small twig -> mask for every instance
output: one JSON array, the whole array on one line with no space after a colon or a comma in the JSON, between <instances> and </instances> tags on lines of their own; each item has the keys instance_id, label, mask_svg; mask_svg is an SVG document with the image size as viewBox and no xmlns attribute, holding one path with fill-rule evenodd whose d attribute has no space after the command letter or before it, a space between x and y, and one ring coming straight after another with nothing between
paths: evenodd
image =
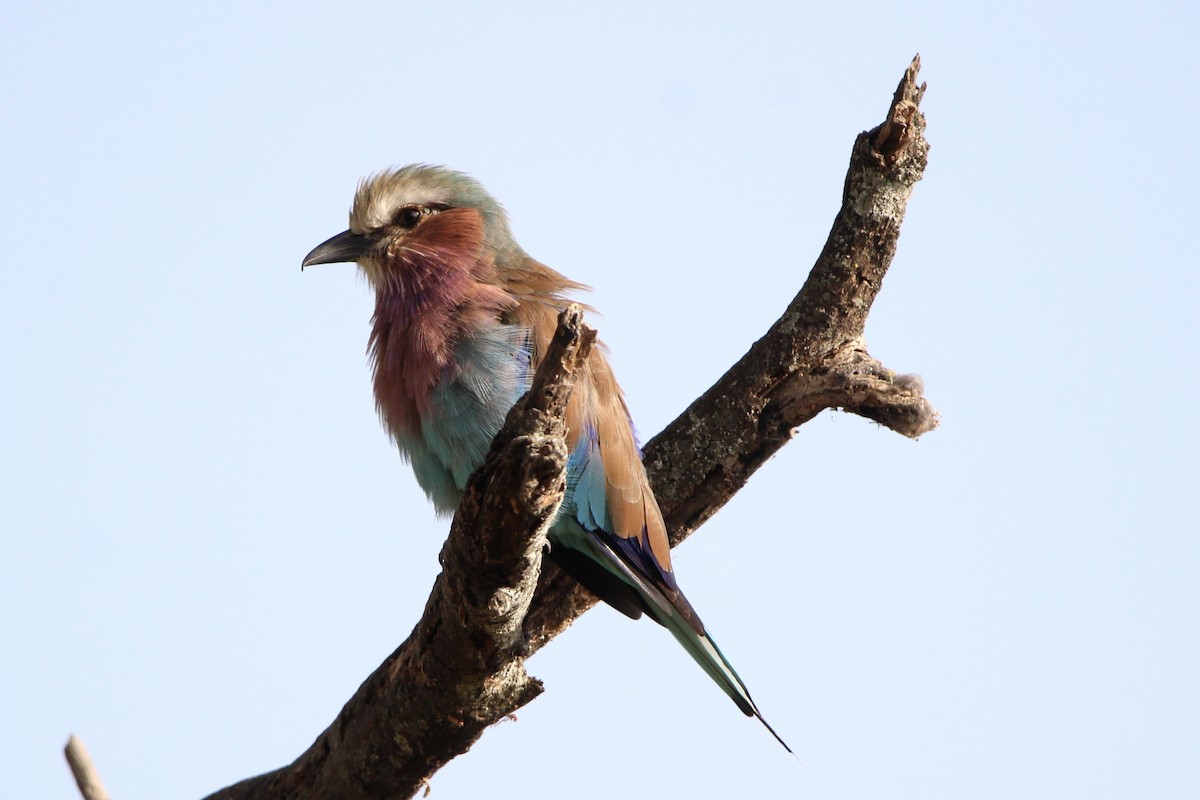
<instances>
[{"instance_id":1,"label":"small twig","mask_svg":"<svg viewBox=\"0 0 1200 800\"><path fill-rule=\"evenodd\" d=\"M73 735L69 739L64 749L65 756L80 792L84 800L110 800L110 796L104 787L88 751L81 739Z\"/></svg>"}]
</instances>

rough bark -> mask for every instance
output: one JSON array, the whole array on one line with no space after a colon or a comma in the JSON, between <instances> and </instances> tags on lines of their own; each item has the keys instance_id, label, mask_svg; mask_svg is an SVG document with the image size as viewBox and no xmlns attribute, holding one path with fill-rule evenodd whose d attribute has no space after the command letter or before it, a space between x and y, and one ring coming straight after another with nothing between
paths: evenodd
<instances>
[{"instance_id":1,"label":"rough bark","mask_svg":"<svg viewBox=\"0 0 1200 800\"><path fill-rule=\"evenodd\" d=\"M209 800L403 797L417 793L437 769L469 748L485 729L536 697L543 687L526 673L523 661L597 601L554 567L540 564L546 529L563 496L566 456L561 415L575 370L592 341L575 310L562 318L554 347L536 378L534 390L511 413L483 467L472 478L442 554L443 569L414 632L361 686L332 724L293 764L218 791ZM884 124L859 135L852 150L841 206L824 248L802 289L782 316L721 379L648 444L644 452L653 487L676 544L685 538L734 496L756 469L790 439L795 428L825 409L844 409L912 438L935 428L938 418L915 376L897 376L868 354L863 337L865 321L894 253L908 198L926 166L925 120L918 108L925 86L915 84L920 59L914 59L897 89Z\"/></svg>"}]
</instances>

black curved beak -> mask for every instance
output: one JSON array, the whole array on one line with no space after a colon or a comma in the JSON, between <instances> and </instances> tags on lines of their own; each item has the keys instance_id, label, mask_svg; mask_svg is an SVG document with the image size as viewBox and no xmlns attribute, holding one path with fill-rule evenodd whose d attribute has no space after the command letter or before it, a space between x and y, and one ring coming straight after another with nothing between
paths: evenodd
<instances>
[{"instance_id":1,"label":"black curved beak","mask_svg":"<svg viewBox=\"0 0 1200 800\"><path fill-rule=\"evenodd\" d=\"M306 267L321 264L348 262L355 262L369 251L374 243L374 239L368 236L356 234L348 229L321 243L306 255L302 261L302 270Z\"/></svg>"}]
</instances>

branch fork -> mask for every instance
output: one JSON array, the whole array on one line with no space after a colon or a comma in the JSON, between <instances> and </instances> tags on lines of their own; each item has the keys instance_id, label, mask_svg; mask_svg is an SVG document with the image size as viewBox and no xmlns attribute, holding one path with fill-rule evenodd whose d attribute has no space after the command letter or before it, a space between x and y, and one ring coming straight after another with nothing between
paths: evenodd
<instances>
[{"instance_id":1,"label":"branch fork","mask_svg":"<svg viewBox=\"0 0 1200 800\"><path fill-rule=\"evenodd\" d=\"M207 800L369 800L410 796L424 789L437 769L468 749L489 725L506 718L543 691L541 683L527 674L524 661L597 601L552 564L542 564L546 532L564 496L567 454L563 413L576 373L595 340L576 306L561 315L558 330L529 393L513 408L484 463L470 480L441 555L443 570L411 635L360 687L328 729L292 764L215 792ZM909 196L926 168L925 118L919 107L926 86L916 84L920 57L913 59L895 93L883 124L856 137L840 207L825 245L805 283L785 312L733 367L646 446L643 459L675 545L720 509L801 425L825 409L843 409L914 439L938 426L938 418L917 375L898 375L869 355L863 337L865 321L893 257Z\"/></svg>"}]
</instances>

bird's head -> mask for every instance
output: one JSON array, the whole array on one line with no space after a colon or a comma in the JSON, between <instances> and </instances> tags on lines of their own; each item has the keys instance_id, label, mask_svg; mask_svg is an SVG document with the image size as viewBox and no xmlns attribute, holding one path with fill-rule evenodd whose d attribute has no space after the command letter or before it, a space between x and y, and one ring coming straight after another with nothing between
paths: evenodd
<instances>
[{"instance_id":1,"label":"bird's head","mask_svg":"<svg viewBox=\"0 0 1200 800\"><path fill-rule=\"evenodd\" d=\"M360 182L349 217L349 229L328 239L305 256L301 267L338 262L356 262L378 292L399 285L414 264L436 265L440 268L478 261L483 254L500 261L521 252L512 237L503 208L476 180L466 174L442 167L418 164L380 172Z\"/></svg>"}]
</instances>

